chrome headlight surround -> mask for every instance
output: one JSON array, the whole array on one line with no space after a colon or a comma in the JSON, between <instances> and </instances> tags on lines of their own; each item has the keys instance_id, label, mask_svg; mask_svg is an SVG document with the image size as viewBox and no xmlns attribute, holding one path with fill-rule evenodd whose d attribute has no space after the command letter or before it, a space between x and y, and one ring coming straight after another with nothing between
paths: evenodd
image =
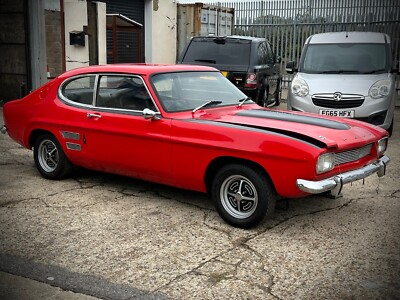
<instances>
[{"instance_id":1,"label":"chrome headlight surround","mask_svg":"<svg viewBox=\"0 0 400 300\"><path fill-rule=\"evenodd\" d=\"M316 166L316 172L317 174L321 174L329 171L333 169L334 167L335 154L331 152L320 155L318 158Z\"/></svg>"},{"instance_id":2,"label":"chrome headlight surround","mask_svg":"<svg viewBox=\"0 0 400 300\"><path fill-rule=\"evenodd\" d=\"M377 148L377 153L378 157L384 154L384 153L387 149L388 142L388 138L386 137L384 138L383 138L378 141Z\"/></svg>"},{"instance_id":3,"label":"chrome headlight surround","mask_svg":"<svg viewBox=\"0 0 400 300\"><path fill-rule=\"evenodd\" d=\"M368 93L371 98L376 99L385 97L389 95L391 87L391 81L387 79L382 79L384 80L379 80L373 84L370 88Z\"/></svg>"},{"instance_id":4,"label":"chrome headlight surround","mask_svg":"<svg viewBox=\"0 0 400 300\"><path fill-rule=\"evenodd\" d=\"M305 80L297 77L293 79L291 85L291 92L295 95L302 97L304 97L308 95L309 93L309 88Z\"/></svg>"}]
</instances>

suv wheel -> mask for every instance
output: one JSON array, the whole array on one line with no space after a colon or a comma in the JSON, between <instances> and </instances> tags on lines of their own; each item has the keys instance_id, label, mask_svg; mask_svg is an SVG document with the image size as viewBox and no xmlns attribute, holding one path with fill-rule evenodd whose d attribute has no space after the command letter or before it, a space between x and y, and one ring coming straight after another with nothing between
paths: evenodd
<instances>
[{"instance_id":1,"label":"suv wheel","mask_svg":"<svg viewBox=\"0 0 400 300\"><path fill-rule=\"evenodd\" d=\"M268 103L268 94L269 92L267 88L268 87L262 86L259 91L258 96L257 103L258 105L263 107L267 107Z\"/></svg>"}]
</instances>

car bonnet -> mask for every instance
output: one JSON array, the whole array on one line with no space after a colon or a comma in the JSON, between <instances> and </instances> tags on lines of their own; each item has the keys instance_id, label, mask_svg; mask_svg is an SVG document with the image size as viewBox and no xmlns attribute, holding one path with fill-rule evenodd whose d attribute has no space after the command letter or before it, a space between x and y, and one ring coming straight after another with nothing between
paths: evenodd
<instances>
[{"instance_id":1,"label":"car bonnet","mask_svg":"<svg viewBox=\"0 0 400 300\"><path fill-rule=\"evenodd\" d=\"M284 111L264 109L251 109L239 111L233 114L220 115L212 121L240 126L244 129L248 128L264 130L266 132L274 132L308 141L313 140L315 144L319 145L323 144L328 148L341 148L356 147L362 144L371 143L383 136L384 131L371 125L357 121L340 118L335 118L315 116L311 114L302 114Z\"/></svg>"},{"instance_id":2,"label":"car bonnet","mask_svg":"<svg viewBox=\"0 0 400 300\"><path fill-rule=\"evenodd\" d=\"M312 74L308 74L302 73L298 74L298 78L302 78L306 81L309 88L309 94L312 95L323 93L331 93L340 92L343 94L352 94L361 95L365 97L368 96L369 90L373 84L379 80L385 79L389 78L387 73L379 74Z\"/></svg>"}]
</instances>

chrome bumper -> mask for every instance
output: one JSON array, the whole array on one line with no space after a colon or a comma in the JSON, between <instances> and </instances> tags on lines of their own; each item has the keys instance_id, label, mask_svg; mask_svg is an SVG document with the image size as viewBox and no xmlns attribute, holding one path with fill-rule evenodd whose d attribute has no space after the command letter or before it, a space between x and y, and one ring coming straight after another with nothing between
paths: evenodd
<instances>
[{"instance_id":1,"label":"chrome bumper","mask_svg":"<svg viewBox=\"0 0 400 300\"><path fill-rule=\"evenodd\" d=\"M302 191L313 194L324 193L322 192L331 191L331 196L337 197L341 192L344 184L363 179L369 176L374 173L377 173L378 177L384 176L386 172L386 167L390 160L388 156L384 156L374 163L365 166L359 169L341 174L330 178L319 181L312 181L300 179L297 179L296 183L298 188Z\"/></svg>"},{"instance_id":2,"label":"chrome bumper","mask_svg":"<svg viewBox=\"0 0 400 300\"><path fill-rule=\"evenodd\" d=\"M3 134L6 134L7 133L7 129L5 125L4 125L0 128L0 132Z\"/></svg>"}]
</instances>

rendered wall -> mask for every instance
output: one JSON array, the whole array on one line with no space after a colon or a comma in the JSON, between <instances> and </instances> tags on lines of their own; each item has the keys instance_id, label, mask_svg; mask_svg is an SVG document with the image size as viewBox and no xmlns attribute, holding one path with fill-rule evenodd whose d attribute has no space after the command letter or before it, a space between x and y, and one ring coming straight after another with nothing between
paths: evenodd
<instances>
[{"instance_id":1,"label":"rendered wall","mask_svg":"<svg viewBox=\"0 0 400 300\"><path fill-rule=\"evenodd\" d=\"M152 21L151 30L152 34L151 39L152 44L151 47L151 61L148 61L146 56L146 62L157 63L175 63L176 59L176 47L177 29L176 25L177 7L176 1L172 0L152 0ZM147 42L145 47L148 47Z\"/></svg>"},{"instance_id":2,"label":"rendered wall","mask_svg":"<svg viewBox=\"0 0 400 300\"><path fill-rule=\"evenodd\" d=\"M83 31L83 26L87 26L87 5L86 1L70 0L64 0L65 26L65 43L66 65L66 70L68 70L79 67L88 66L89 64L89 45L87 36L85 36L85 46L70 45L70 32L75 31Z\"/></svg>"},{"instance_id":3,"label":"rendered wall","mask_svg":"<svg viewBox=\"0 0 400 300\"><path fill-rule=\"evenodd\" d=\"M97 27L98 55L98 63L99 65L106 64L107 62L107 55L106 34L106 3L100 2L96 2L97 8Z\"/></svg>"}]
</instances>

